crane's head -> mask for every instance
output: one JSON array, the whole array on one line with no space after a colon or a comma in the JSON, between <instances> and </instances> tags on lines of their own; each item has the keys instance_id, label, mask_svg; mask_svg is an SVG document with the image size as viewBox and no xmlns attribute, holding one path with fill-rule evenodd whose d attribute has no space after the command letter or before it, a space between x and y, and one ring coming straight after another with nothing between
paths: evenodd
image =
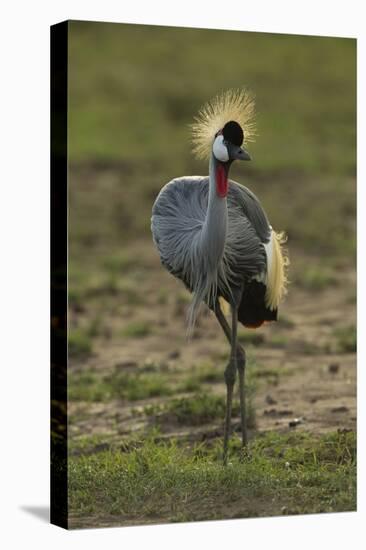
<instances>
[{"instance_id":1,"label":"crane's head","mask_svg":"<svg viewBox=\"0 0 366 550\"><path fill-rule=\"evenodd\" d=\"M242 146L244 139L244 133L240 124L235 121L230 121L225 124L223 128L216 133L215 136L212 147L212 151L215 158L219 161L223 163L231 162L235 160L251 160L251 157L247 151Z\"/></svg>"},{"instance_id":2,"label":"crane's head","mask_svg":"<svg viewBox=\"0 0 366 550\"><path fill-rule=\"evenodd\" d=\"M201 159L209 159L212 153L217 160L223 163L230 163L234 160L250 160L250 155L242 146L244 142L252 141L256 134L254 118L254 99L251 93L244 89L230 90L219 95L202 107L192 127L194 150L197 157Z\"/></svg>"}]
</instances>

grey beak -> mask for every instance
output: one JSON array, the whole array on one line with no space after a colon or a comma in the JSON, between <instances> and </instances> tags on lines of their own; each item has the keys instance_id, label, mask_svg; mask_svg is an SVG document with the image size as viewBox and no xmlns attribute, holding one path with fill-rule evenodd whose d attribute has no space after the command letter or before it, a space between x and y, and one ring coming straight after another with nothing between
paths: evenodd
<instances>
[{"instance_id":1,"label":"grey beak","mask_svg":"<svg viewBox=\"0 0 366 550\"><path fill-rule=\"evenodd\" d=\"M249 153L243 148L238 148L236 155L237 155L236 158L238 160L252 160L252 159Z\"/></svg>"},{"instance_id":2,"label":"grey beak","mask_svg":"<svg viewBox=\"0 0 366 550\"><path fill-rule=\"evenodd\" d=\"M226 144L228 151L230 160L251 160L251 158L250 154L246 151L244 147L240 147L229 142L226 143Z\"/></svg>"}]
</instances>

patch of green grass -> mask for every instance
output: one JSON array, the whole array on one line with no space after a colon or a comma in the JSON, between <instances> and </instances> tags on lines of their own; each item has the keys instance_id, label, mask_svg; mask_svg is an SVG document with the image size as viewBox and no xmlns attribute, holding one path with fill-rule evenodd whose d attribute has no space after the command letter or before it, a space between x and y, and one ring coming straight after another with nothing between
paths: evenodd
<instances>
[{"instance_id":1,"label":"patch of green grass","mask_svg":"<svg viewBox=\"0 0 366 550\"><path fill-rule=\"evenodd\" d=\"M143 407L143 414L144 414L151 417L153 416L160 415L164 410L164 405L154 403L156 404L147 405Z\"/></svg>"},{"instance_id":2,"label":"patch of green grass","mask_svg":"<svg viewBox=\"0 0 366 550\"><path fill-rule=\"evenodd\" d=\"M130 305L141 305L143 302L143 295L140 290L132 280L128 281L124 280L119 282L119 290L122 300L126 303Z\"/></svg>"},{"instance_id":3,"label":"patch of green grass","mask_svg":"<svg viewBox=\"0 0 366 550\"><path fill-rule=\"evenodd\" d=\"M224 385L224 377L223 372L216 368L210 363L204 363L201 365L196 365L194 374L187 379L187 385L191 384L195 393L194 395L187 397L175 399L163 407L164 416L180 424L195 425L224 418L225 413L226 401L224 397L213 394L209 392L201 390L201 383L207 383L211 384L220 382ZM254 397L257 385L256 380L256 372L258 368L252 358L248 358L246 368L245 385L246 405L247 425L250 429L255 427L256 420L254 404ZM234 399L233 406L233 415L240 415L239 404ZM238 379L235 386L238 387Z\"/></svg>"},{"instance_id":4,"label":"patch of green grass","mask_svg":"<svg viewBox=\"0 0 366 550\"><path fill-rule=\"evenodd\" d=\"M195 365L192 369L191 374L188 374L182 383L178 387L179 391L196 392L200 392L202 388L202 384L224 384L224 374L223 369L209 361L205 361ZM252 368L251 365L247 371L247 393L253 393L253 375L251 378ZM220 360L227 359L228 354L226 351L224 357L220 356ZM252 359L248 363L249 364L253 363Z\"/></svg>"},{"instance_id":5,"label":"patch of green grass","mask_svg":"<svg viewBox=\"0 0 366 550\"><path fill-rule=\"evenodd\" d=\"M132 255L125 252L119 252L112 255L103 258L102 263L102 267L107 271L112 274L117 275L122 275L127 272L132 268L136 267L140 264L138 258L134 258Z\"/></svg>"},{"instance_id":6,"label":"patch of green grass","mask_svg":"<svg viewBox=\"0 0 366 550\"><path fill-rule=\"evenodd\" d=\"M166 363L162 362L157 362L153 360L149 357L148 356L140 366L139 368L140 372L149 373L154 373L161 372L167 369L167 367Z\"/></svg>"},{"instance_id":7,"label":"patch of green grass","mask_svg":"<svg viewBox=\"0 0 366 550\"><path fill-rule=\"evenodd\" d=\"M152 333L152 327L150 322L144 321L135 321L137 322L132 322L125 327L122 332L122 336L129 338L144 338Z\"/></svg>"},{"instance_id":8,"label":"patch of green grass","mask_svg":"<svg viewBox=\"0 0 366 550\"><path fill-rule=\"evenodd\" d=\"M280 313L278 325L276 325L280 328L290 329L295 327L295 323L294 322L291 318L284 314Z\"/></svg>"},{"instance_id":9,"label":"patch of green grass","mask_svg":"<svg viewBox=\"0 0 366 550\"><path fill-rule=\"evenodd\" d=\"M102 320L101 316L94 316L89 323L87 330L87 334L92 338L99 336L102 332Z\"/></svg>"},{"instance_id":10,"label":"patch of green grass","mask_svg":"<svg viewBox=\"0 0 366 550\"><path fill-rule=\"evenodd\" d=\"M333 332L337 340L337 350L343 353L347 353L356 352L357 348L357 330L355 325L351 325L338 328Z\"/></svg>"},{"instance_id":11,"label":"patch of green grass","mask_svg":"<svg viewBox=\"0 0 366 550\"><path fill-rule=\"evenodd\" d=\"M281 378L281 377L290 375L292 372L290 368L286 367L277 367L265 368L259 365L252 369L251 374L252 379L254 384L259 384L262 379L266 383L270 383L276 386Z\"/></svg>"},{"instance_id":12,"label":"patch of green grass","mask_svg":"<svg viewBox=\"0 0 366 550\"><path fill-rule=\"evenodd\" d=\"M99 434L95 435L84 435L80 437L76 438L70 438L68 442L68 451L69 455L82 455L91 454L105 450L110 446L105 434L102 435Z\"/></svg>"},{"instance_id":13,"label":"patch of green grass","mask_svg":"<svg viewBox=\"0 0 366 550\"><path fill-rule=\"evenodd\" d=\"M335 273L328 269L318 267L314 266L310 266L305 268L300 272L297 275L295 279L296 284L307 290L314 291L320 291L326 289L327 287L336 285L338 281Z\"/></svg>"},{"instance_id":14,"label":"patch of green grass","mask_svg":"<svg viewBox=\"0 0 366 550\"><path fill-rule=\"evenodd\" d=\"M143 444L140 430L127 435L121 436L111 432L101 433L90 435L83 435L69 438L68 445L68 456L85 456L103 452L107 450L112 451L119 451L124 452L141 447ZM149 431L149 437L156 440L160 436L159 427L155 427Z\"/></svg>"},{"instance_id":15,"label":"patch of green grass","mask_svg":"<svg viewBox=\"0 0 366 550\"><path fill-rule=\"evenodd\" d=\"M78 308L82 307L83 303L83 293L80 288L72 287L69 286L68 291L68 300L69 306L73 307L74 308Z\"/></svg>"},{"instance_id":16,"label":"patch of green grass","mask_svg":"<svg viewBox=\"0 0 366 550\"><path fill-rule=\"evenodd\" d=\"M224 397L204 392L200 392L188 397L173 399L161 409L163 412L162 419L175 422L181 425L188 425L195 426L215 421L224 419L226 407L226 402ZM252 429L255 425L255 413L251 393L247 391L247 426ZM235 417L240 415L239 403L235 400L232 407L232 413Z\"/></svg>"},{"instance_id":17,"label":"patch of green grass","mask_svg":"<svg viewBox=\"0 0 366 550\"><path fill-rule=\"evenodd\" d=\"M95 371L90 369L86 369L83 371L70 373L68 379L68 399L71 401L78 401L99 402L108 399L110 395L110 389L108 385L104 383L103 378Z\"/></svg>"},{"instance_id":18,"label":"patch of green grass","mask_svg":"<svg viewBox=\"0 0 366 550\"><path fill-rule=\"evenodd\" d=\"M194 425L197 422L194 417L198 410L198 417L207 417L209 422L215 419L223 418L225 414L226 399L220 396L214 395L204 390L202 392L201 387L196 390L196 395L187 398L187 402L180 403L178 399L175 405L179 408L182 406L181 412L184 412L180 419L184 422L190 423L189 417ZM255 428L256 424L256 416L254 404L254 397L257 386L256 372L258 367L251 356L247 357L245 380L246 415L248 428ZM195 366L196 373L189 380L195 381L199 384L215 384L220 383L224 385L224 373L211 362L205 362ZM234 399L232 412L235 416L240 414L239 403ZM237 376L236 385L238 389L239 382ZM185 413L187 418L184 420Z\"/></svg>"},{"instance_id":19,"label":"patch of green grass","mask_svg":"<svg viewBox=\"0 0 366 550\"><path fill-rule=\"evenodd\" d=\"M81 262L75 261L76 262L70 261L68 268L68 304L73 308L79 308L84 306L85 290L88 284L88 273Z\"/></svg>"},{"instance_id":20,"label":"patch of green grass","mask_svg":"<svg viewBox=\"0 0 366 550\"><path fill-rule=\"evenodd\" d=\"M110 385L112 395L117 398L123 398L132 401L154 397L170 395L173 392L171 388L164 377L160 373L154 374L133 373L133 374L122 373L116 370L109 376L105 377L105 381Z\"/></svg>"},{"instance_id":21,"label":"patch of green grass","mask_svg":"<svg viewBox=\"0 0 366 550\"><path fill-rule=\"evenodd\" d=\"M92 352L92 347L91 336L85 331L81 329L73 329L69 331L68 338L68 352L71 357L80 357L88 355Z\"/></svg>"},{"instance_id":22,"label":"patch of green grass","mask_svg":"<svg viewBox=\"0 0 366 550\"><path fill-rule=\"evenodd\" d=\"M94 525L97 519L108 518L111 525L118 524L206 520L279 515L284 514L299 514L356 510L356 440L354 432L329 434L317 437L304 433L292 433L281 435L271 431L250 442L247 457L241 461L238 449L238 438L233 437L230 447L229 466L223 467L221 462L222 442L220 437L209 447L203 444L197 445L191 449L178 446L176 442L157 442L153 437L141 442L141 445L124 452L107 450L87 456L71 456L69 460L69 503L72 527L77 527L83 519L83 525Z\"/></svg>"},{"instance_id":23,"label":"patch of green grass","mask_svg":"<svg viewBox=\"0 0 366 550\"><path fill-rule=\"evenodd\" d=\"M182 290L177 293L175 299L177 307L178 306L184 305L188 305L190 304L192 299L190 293L187 291L182 291Z\"/></svg>"},{"instance_id":24,"label":"patch of green grass","mask_svg":"<svg viewBox=\"0 0 366 550\"><path fill-rule=\"evenodd\" d=\"M193 391L198 392L201 388L203 383L215 384L216 383L224 383L224 375L222 369L216 367L210 362L206 361L195 365L192 369L191 374L188 375L179 387L180 391Z\"/></svg>"},{"instance_id":25,"label":"patch of green grass","mask_svg":"<svg viewBox=\"0 0 366 550\"><path fill-rule=\"evenodd\" d=\"M305 340L298 340L296 343L296 349L301 353L305 355L311 355L328 354L332 352L332 347L330 343L317 343L313 341Z\"/></svg>"},{"instance_id":26,"label":"patch of green grass","mask_svg":"<svg viewBox=\"0 0 366 550\"><path fill-rule=\"evenodd\" d=\"M197 366L197 378L200 382L207 383L219 383L224 381L224 375L221 368L217 366L210 364L204 364L200 366Z\"/></svg>"},{"instance_id":27,"label":"patch of green grass","mask_svg":"<svg viewBox=\"0 0 366 550\"><path fill-rule=\"evenodd\" d=\"M94 338L101 335L103 331L102 319L100 315L96 315L90 319L87 325L83 327L70 329L68 336L68 352L71 357L83 357L91 354L93 350L92 342Z\"/></svg>"},{"instance_id":28,"label":"patch of green grass","mask_svg":"<svg viewBox=\"0 0 366 550\"><path fill-rule=\"evenodd\" d=\"M264 334L254 329L249 329L244 332L238 332L238 341L244 345L252 344L253 345L257 345L262 344L265 340Z\"/></svg>"},{"instance_id":29,"label":"patch of green grass","mask_svg":"<svg viewBox=\"0 0 366 550\"><path fill-rule=\"evenodd\" d=\"M151 374L136 371L135 373L124 372L117 368L112 373L104 375L94 370L90 369L75 373L70 373L69 377L68 394L69 399L75 401L107 401L113 399L124 399L130 401L134 401L154 397L169 395L173 392L165 377L161 373Z\"/></svg>"},{"instance_id":30,"label":"patch of green grass","mask_svg":"<svg viewBox=\"0 0 366 550\"><path fill-rule=\"evenodd\" d=\"M275 348L285 348L288 343L288 339L285 335L281 334L272 334L270 338L267 342L267 345L271 346Z\"/></svg>"},{"instance_id":31,"label":"patch of green grass","mask_svg":"<svg viewBox=\"0 0 366 550\"><path fill-rule=\"evenodd\" d=\"M160 288L157 293L157 303L160 305L164 305L168 303L168 294L167 290Z\"/></svg>"},{"instance_id":32,"label":"patch of green grass","mask_svg":"<svg viewBox=\"0 0 366 550\"><path fill-rule=\"evenodd\" d=\"M189 376L181 383L179 385L177 389L181 392L197 392L201 391L202 387L198 377L194 376Z\"/></svg>"},{"instance_id":33,"label":"patch of green grass","mask_svg":"<svg viewBox=\"0 0 366 550\"><path fill-rule=\"evenodd\" d=\"M166 415L175 420L178 424L189 425L198 425L210 422L219 418L224 418L225 412L225 401L223 397L205 393L197 393L191 397L187 397L174 399L166 406ZM233 414L238 414L238 408L236 405L233 409Z\"/></svg>"}]
</instances>

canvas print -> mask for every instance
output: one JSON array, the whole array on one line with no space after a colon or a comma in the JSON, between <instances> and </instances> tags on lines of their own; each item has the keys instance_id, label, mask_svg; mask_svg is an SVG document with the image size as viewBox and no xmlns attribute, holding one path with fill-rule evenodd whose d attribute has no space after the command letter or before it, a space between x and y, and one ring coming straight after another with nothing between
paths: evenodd
<instances>
[{"instance_id":1,"label":"canvas print","mask_svg":"<svg viewBox=\"0 0 366 550\"><path fill-rule=\"evenodd\" d=\"M51 311L51 521L65 528L85 528L356 511L356 43L354 39L76 21L68 21L51 27Z\"/></svg>"}]
</instances>

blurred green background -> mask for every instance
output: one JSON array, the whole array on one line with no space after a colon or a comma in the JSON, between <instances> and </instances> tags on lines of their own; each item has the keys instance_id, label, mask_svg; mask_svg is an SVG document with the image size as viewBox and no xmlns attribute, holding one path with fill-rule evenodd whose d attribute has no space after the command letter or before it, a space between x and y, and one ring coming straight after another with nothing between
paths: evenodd
<instances>
[{"instance_id":1,"label":"blurred green background","mask_svg":"<svg viewBox=\"0 0 366 550\"><path fill-rule=\"evenodd\" d=\"M191 154L189 126L201 105L221 91L233 87L246 86L256 95L258 138L250 147L254 160L244 166L233 166L232 177L252 188L260 197L274 226L288 232L291 244L298 245L308 252L349 257L355 250L355 191L356 41L351 39L129 25L77 22L71 22L69 42L69 159L73 168L114 169L118 182L99 182L97 190L90 181L89 196L71 187L71 206L76 208L75 219L71 218L71 244L88 233L88 244L105 244L120 236L120 225L124 219L124 238L148 235L151 204L160 188L173 177L188 174L206 174L208 169L205 163L196 161ZM86 205L93 224L82 215Z\"/></svg>"}]
</instances>

